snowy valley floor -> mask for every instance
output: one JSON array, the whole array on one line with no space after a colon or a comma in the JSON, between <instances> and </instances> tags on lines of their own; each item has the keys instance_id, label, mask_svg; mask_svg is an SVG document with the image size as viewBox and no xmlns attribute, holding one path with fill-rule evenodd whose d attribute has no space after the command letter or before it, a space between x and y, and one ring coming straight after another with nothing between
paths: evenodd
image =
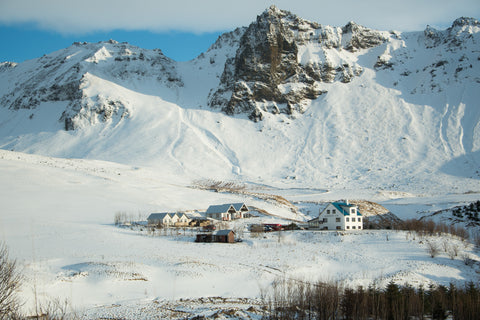
<instances>
[{"instance_id":1,"label":"snowy valley floor","mask_svg":"<svg viewBox=\"0 0 480 320\"><path fill-rule=\"evenodd\" d=\"M198 314L213 315L219 307L223 310L240 306L244 313L259 314L258 298L278 278L306 281L336 281L350 287L374 285L382 286L393 280L399 284L421 285L459 283L480 280L479 252L473 245L448 235L429 237L422 237L410 232L381 230L346 233L302 230L256 235L245 230L248 224L261 222L305 220L318 214L318 202L343 198L372 200L380 203L403 219L477 200L479 195L474 193L462 194L422 195L374 190L354 191L343 190L326 192L319 188L276 188L275 192L298 205L301 214L293 214L291 210L274 202L246 195L218 193L192 188L190 179L171 176L166 172L100 161L57 159L0 150L0 238L7 244L12 257L16 258L26 278L21 294L26 312L34 313L36 300L38 304L67 299L71 308L86 319L116 317L128 319L147 319L157 317L179 318ZM278 217L264 216L238 221L232 226L244 242L234 244L194 243L196 231L158 232L153 234L146 229L117 227L113 223L115 213L122 211L143 219L151 212L183 210L204 210L211 204L240 201L275 214ZM432 259L427 251L429 242L436 243L440 250L438 255ZM455 247L459 254L452 259L445 251L445 247ZM478 262L468 265L464 264L466 257Z\"/></svg>"}]
</instances>

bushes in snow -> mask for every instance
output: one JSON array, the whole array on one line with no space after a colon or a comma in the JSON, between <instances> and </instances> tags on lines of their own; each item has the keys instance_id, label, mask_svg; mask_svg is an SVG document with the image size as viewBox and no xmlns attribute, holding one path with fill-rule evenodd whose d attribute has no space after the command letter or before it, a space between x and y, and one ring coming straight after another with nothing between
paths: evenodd
<instances>
[{"instance_id":1,"label":"bushes in snow","mask_svg":"<svg viewBox=\"0 0 480 320\"><path fill-rule=\"evenodd\" d=\"M409 285L400 286L392 281L383 289L372 286L365 288L360 286L355 289L342 287L339 283L309 283L300 281L280 279L274 282L269 292L263 292L262 297L268 314L263 318L270 319L381 319L387 320L404 319L447 319L469 320L477 319L480 312L480 286L471 282L467 283L462 287L458 287L452 284L448 287L431 285L426 289L422 287L415 289Z\"/></svg>"},{"instance_id":2,"label":"bushes in snow","mask_svg":"<svg viewBox=\"0 0 480 320\"><path fill-rule=\"evenodd\" d=\"M466 229L462 226L448 225L444 223L437 223L432 220L426 220L408 219L397 225L396 229L402 230L413 231L422 236L431 236L445 234L447 233L458 237L463 240L469 240L469 235Z\"/></svg>"}]
</instances>

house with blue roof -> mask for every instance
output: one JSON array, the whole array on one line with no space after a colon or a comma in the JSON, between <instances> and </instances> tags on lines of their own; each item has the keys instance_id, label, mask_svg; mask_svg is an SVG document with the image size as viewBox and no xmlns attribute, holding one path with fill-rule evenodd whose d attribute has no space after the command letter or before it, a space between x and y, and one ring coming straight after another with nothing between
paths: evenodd
<instances>
[{"instance_id":1,"label":"house with blue roof","mask_svg":"<svg viewBox=\"0 0 480 320\"><path fill-rule=\"evenodd\" d=\"M346 201L347 202L334 202L330 203L320 212L318 217L308 221L309 228L325 230L344 230L348 231L353 230L363 230L363 216L359 211L357 206Z\"/></svg>"}]
</instances>

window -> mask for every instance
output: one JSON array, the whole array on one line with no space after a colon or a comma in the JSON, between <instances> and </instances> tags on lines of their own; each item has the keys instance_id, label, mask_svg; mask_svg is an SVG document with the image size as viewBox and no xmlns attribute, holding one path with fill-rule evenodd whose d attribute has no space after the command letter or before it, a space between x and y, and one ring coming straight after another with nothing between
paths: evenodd
<instances>
[{"instance_id":1,"label":"window","mask_svg":"<svg viewBox=\"0 0 480 320\"><path fill-rule=\"evenodd\" d=\"M362 221L360 216L358 219L358 222L361 222Z\"/></svg>"},{"instance_id":2,"label":"window","mask_svg":"<svg viewBox=\"0 0 480 320\"><path fill-rule=\"evenodd\" d=\"M327 214L330 214L330 210L327 210Z\"/></svg>"},{"instance_id":3,"label":"window","mask_svg":"<svg viewBox=\"0 0 480 320\"><path fill-rule=\"evenodd\" d=\"M336 214L336 210L334 208L332 211L332 214Z\"/></svg>"},{"instance_id":4,"label":"window","mask_svg":"<svg viewBox=\"0 0 480 320\"><path fill-rule=\"evenodd\" d=\"M356 227L354 226L352 226L352 229L356 229Z\"/></svg>"},{"instance_id":5,"label":"window","mask_svg":"<svg viewBox=\"0 0 480 320\"><path fill-rule=\"evenodd\" d=\"M336 218L336 222L341 222L340 218Z\"/></svg>"},{"instance_id":6,"label":"window","mask_svg":"<svg viewBox=\"0 0 480 320\"><path fill-rule=\"evenodd\" d=\"M358 229L362 229L362 226L358 226Z\"/></svg>"},{"instance_id":7,"label":"window","mask_svg":"<svg viewBox=\"0 0 480 320\"><path fill-rule=\"evenodd\" d=\"M346 229L350 229L350 226L346 226Z\"/></svg>"},{"instance_id":8,"label":"window","mask_svg":"<svg viewBox=\"0 0 480 320\"><path fill-rule=\"evenodd\" d=\"M346 217L346 222L349 222L349 217Z\"/></svg>"},{"instance_id":9,"label":"window","mask_svg":"<svg viewBox=\"0 0 480 320\"><path fill-rule=\"evenodd\" d=\"M355 214L356 212L355 208L352 208L351 210L351 214Z\"/></svg>"},{"instance_id":10,"label":"window","mask_svg":"<svg viewBox=\"0 0 480 320\"><path fill-rule=\"evenodd\" d=\"M355 222L356 221L354 217L352 217L352 222Z\"/></svg>"},{"instance_id":11,"label":"window","mask_svg":"<svg viewBox=\"0 0 480 320\"><path fill-rule=\"evenodd\" d=\"M336 226L337 231L338 230L341 230L341 226Z\"/></svg>"}]
</instances>

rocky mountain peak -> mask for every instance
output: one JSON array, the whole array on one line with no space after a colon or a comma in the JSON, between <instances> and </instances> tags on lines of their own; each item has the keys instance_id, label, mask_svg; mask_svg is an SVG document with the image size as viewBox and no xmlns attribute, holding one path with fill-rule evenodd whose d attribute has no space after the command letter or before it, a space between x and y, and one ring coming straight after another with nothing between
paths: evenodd
<instances>
[{"instance_id":1,"label":"rocky mountain peak","mask_svg":"<svg viewBox=\"0 0 480 320\"><path fill-rule=\"evenodd\" d=\"M443 31L438 30L428 25L424 31L426 47L429 48L437 47L440 45L447 45L449 50L456 50L456 48L460 47L468 41L472 39L472 34L480 32L480 23L477 19L473 18L465 17L460 17L453 22L451 27Z\"/></svg>"},{"instance_id":2,"label":"rocky mountain peak","mask_svg":"<svg viewBox=\"0 0 480 320\"><path fill-rule=\"evenodd\" d=\"M354 62L326 59L322 61L301 61L300 48L307 45L320 46L321 50L333 49L338 50L345 49L351 52L376 46L388 40L383 33L366 28L352 22L341 28L323 27L317 23L304 20L289 12L271 6L260 15L245 30L234 58L228 59L218 89L210 94L208 103L211 107L219 108L228 114L249 113L252 120L261 120L264 112L290 114L294 112L303 112L308 101L317 98L326 91L319 89L318 83L335 81L350 82L353 77L359 75L363 70Z\"/></svg>"},{"instance_id":3,"label":"rocky mountain peak","mask_svg":"<svg viewBox=\"0 0 480 320\"><path fill-rule=\"evenodd\" d=\"M480 23L477 19L469 17L460 17L455 20L452 25L452 28L458 27L469 26L473 26L480 27Z\"/></svg>"},{"instance_id":4,"label":"rocky mountain peak","mask_svg":"<svg viewBox=\"0 0 480 320\"><path fill-rule=\"evenodd\" d=\"M8 63L0 64L0 71L6 79L12 76L16 77L12 81L8 81L7 93L0 97L0 104L4 107L14 110L34 110L44 103L55 103L62 102L66 104L65 110L58 120L66 130L73 130L84 125L110 120L114 116L124 117L128 115L128 111L118 99L100 96L89 96L84 89L89 87L89 80L92 76L102 78L126 87L133 80L141 82L152 78L157 82L173 87L182 87L183 83L176 70L174 61L165 56L160 50L145 50L126 43L120 43L114 40L95 43L76 42L67 48L33 60L28 63L32 67L24 70L21 63L17 75L9 72L16 65Z\"/></svg>"},{"instance_id":5,"label":"rocky mountain peak","mask_svg":"<svg viewBox=\"0 0 480 320\"><path fill-rule=\"evenodd\" d=\"M270 15L277 16L281 16L286 15L284 14L288 12L286 11L281 10L275 5L271 5L270 7L265 10L261 16Z\"/></svg>"}]
</instances>

